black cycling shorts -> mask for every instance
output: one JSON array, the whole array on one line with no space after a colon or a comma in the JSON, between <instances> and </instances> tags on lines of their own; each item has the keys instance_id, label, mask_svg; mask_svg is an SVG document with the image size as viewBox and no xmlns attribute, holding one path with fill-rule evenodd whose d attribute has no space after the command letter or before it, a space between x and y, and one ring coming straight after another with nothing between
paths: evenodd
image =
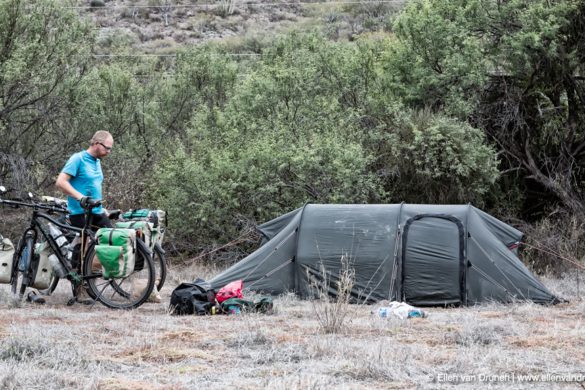
<instances>
[{"instance_id":1,"label":"black cycling shorts","mask_svg":"<svg viewBox=\"0 0 585 390\"><path fill-rule=\"evenodd\" d=\"M90 225L93 231L103 227L109 228L113 227L111 221L105 213L100 214L91 214L91 218ZM70 215L69 217L71 225L79 228L83 228L85 223L85 214L78 214L74 215Z\"/></svg>"}]
</instances>

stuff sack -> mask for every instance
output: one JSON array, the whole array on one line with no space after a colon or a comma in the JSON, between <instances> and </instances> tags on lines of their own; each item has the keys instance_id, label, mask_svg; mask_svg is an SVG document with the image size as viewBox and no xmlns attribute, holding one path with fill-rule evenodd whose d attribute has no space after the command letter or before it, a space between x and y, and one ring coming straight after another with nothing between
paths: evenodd
<instances>
[{"instance_id":1,"label":"stuff sack","mask_svg":"<svg viewBox=\"0 0 585 390\"><path fill-rule=\"evenodd\" d=\"M254 312L266 314L267 313L271 313L273 309L273 303L272 298L268 297L264 297L259 300L255 302L250 300L246 300L238 298L230 298L226 300L221 303L221 307L223 312L229 314L238 314L242 312Z\"/></svg>"},{"instance_id":2,"label":"stuff sack","mask_svg":"<svg viewBox=\"0 0 585 390\"><path fill-rule=\"evenodd\" d=\"M134 271L135 267L136 239L136 231L132 229L110 228L103 228L98 230L96 234L97 244L95 248L97 258L102 266L102 271L104 279L126 277Z\"/></svg>"},{"instance_id":3,"label":"stuff sack","mask_svg":"<svg viewBox=\"0 0 585 390\"><path fill-rule=\"evenodd\" d=\"M10 239L5 238L0 235L0 283L10 283L11 279L12 270L13 264L13 259L15 250L13 245Z\"/></svg>"},{"instance_id":4,"label":"stuff sack","mask_svg":"<svg viewBox=\"0 0 585 390\"><path fill-rule=\"evenodd\" d=\"M223 287L217 292L216 297L217 303L221 303L226 300L232 298L238 298L242 299L243 297L242 293L243 285L243 280L238 280L229 283Z\"/></svg>"},{"instance_id":5,"label":"stuff sack","mask_svg":"<svg viewBox=\"0 0 585 390\"><path fill-rule=\"evenodd\" d=\"M179 315L188 315L192 314L203 315L210 314L211 309L214 305L215 295L208 283L200 279L199 279L192 283L182 283L172 291L169 310L172 314Z\"/></svg>"},{"instance_id":6,"label":"stuff sack","mask_svg":"<svg viewBox=\"0 0 585 390\"><path fill-rule=\"evenodd\" d=\"M34 282L32 287L37 289L42 290L49 288L52 275L53 269L49 261L49 256L52 252L51 248L46 241L44 242L35 244L34 254L39 257L38 266L35 275Z\"/></svg>"},{"instance_id":7,"label":"stuff sack","mask_svg":"<svg viewBox=\"0 0 585 390\"><path fill-rule=\"evenodd\" d=\"M116 228L132 229L136 230L137 234L137 238L141 239L146 245L146 246L152 250L154 246L154 241L152 240L152 236L153 224L149 222L145 221L130 221L126 222L116 222Z\"/></svg>"},{"instance_id":8,"label":"stuff sack","mask_svg":"<svg viewBox=\"0 0 585 390\"><path fill-rule=\"evenodd\" d=\"M147 220L149 216L151 210L147 209L132 209L122 214L123 219L128 220Z\"/></svg>"}]
</instances>

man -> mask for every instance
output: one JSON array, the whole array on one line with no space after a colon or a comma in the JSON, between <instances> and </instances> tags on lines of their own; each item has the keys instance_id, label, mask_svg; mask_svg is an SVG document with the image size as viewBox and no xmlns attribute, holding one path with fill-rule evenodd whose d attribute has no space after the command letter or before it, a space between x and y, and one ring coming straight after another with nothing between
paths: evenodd
<instances>
[{"instance_id":1,"label":"man","mask_svg":"<svg viewBox=\"0 0 585 390\"><path fill-rule=\"evenodd\" d=\"M100 159L107 156L112 150L114 141L112 135L106 131L97 131L90 141L90 145L87 150L76 153L70 157L58 177L55 185L68 196L68 208L70 212L70 221L73 226L83 227L85 222L85 215L82 205L90 198L94 200L102 200L103 173L101 168ZM93 227L113 227L110 220L102 207L93 208L90 223ZM161 298L157 291L153 291L148 301L160 302ZM85 303L93 303L93 300L79 300L77 296L82 296L83 290L75 292L76 300ZM101 265L96 257L91 265L97 270L101 270ZM75 254L78 249L74 249L73 260L79 256ZM74 269L80 263L74 263Z\"/></svg>"},{"instance_id":2,"label":"man","mask_svg":"<svg viewBox=\"0 0 585 390\"><path fill-rule=\"evenodd\" d=\"M103 175L101 167L100 159L108 155L112 150L114 141L112 135L107 131L97 131L93 136L87 150L76 153L71 156L65 165L58 177L55 185L66 194L68 195L68 208L70 212L70 221L73 226L83 227L85 220L84 210L82 206L90 198L94 200L102 200L102 191ZM92 209L91 225L97 227L111 227L111 223L106 214L101 206Z\"/></svg>"}]
</instances>

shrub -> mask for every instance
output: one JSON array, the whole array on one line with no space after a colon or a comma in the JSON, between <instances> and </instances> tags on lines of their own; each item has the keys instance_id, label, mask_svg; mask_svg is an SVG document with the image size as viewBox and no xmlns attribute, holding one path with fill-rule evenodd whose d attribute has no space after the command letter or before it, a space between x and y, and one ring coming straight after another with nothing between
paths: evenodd
<instances>
[{"instance_id":1,"label":"shrub","mask_svg":"<svg viewBox=\"0 0 585 390\"><path fill-rule=\"evenodd\" d=\"M411 112L404 115L391 114L396 118L393 123L388 123L381 134L375 134L372 145L379 157L376 162L376 166L383 179L385 188L394 202L405 201L412 203L458 203L473 202L481 206L485 195L493 186L498 176L496 154L492 147L486 146L483 133L464 122L423 110Z\"/></svg>"},{"instance_id":2,"label":"shrub","mask_svg":"<svg viewBox=\"0 0 585 390\"><path fill-rule=\"evenodd\" d=\"M104 0L91 0L90 2L90 6L93 7L105 7L105 3Z\"/></svg>"}]
</instances>

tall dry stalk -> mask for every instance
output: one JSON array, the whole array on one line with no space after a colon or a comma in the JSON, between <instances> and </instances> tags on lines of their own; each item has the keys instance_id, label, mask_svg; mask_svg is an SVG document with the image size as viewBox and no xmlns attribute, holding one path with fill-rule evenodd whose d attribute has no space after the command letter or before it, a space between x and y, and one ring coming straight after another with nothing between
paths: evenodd
<instances>
[{"instance_id":1,"label":"tall dry stalk","mask_svg":"<svg viewBox=\"0 0 585 390\"><path fill-rule=\"evenodd\" d=\"M350 303L351 293L355 278L355 270L350 268L349 257L346 253L340 259L342 267L339 273L338 280L332 283L331 278L331 273L327 271L322 261L320 263L320 279L308 275L311 282L311 289L314 295L317 299L312 299L312 306L316 317L319 323L321 331L325 333L337 333L342 330L347 320L350 313ZM332 287L336 290L333 297L328 293Z\"/></svg>"},{"instance_id":2,"label":"tall dry stalk","mask_svg":"<svg viewBox=\"0 0 585 390\"><path fill-rule=\"evenodd\" d=\"M235 10L236 0L220 0L219 3L219 13L222 17L226 17L232 14L233 14L234 10Z\"/></svg>"}]
</instances>

